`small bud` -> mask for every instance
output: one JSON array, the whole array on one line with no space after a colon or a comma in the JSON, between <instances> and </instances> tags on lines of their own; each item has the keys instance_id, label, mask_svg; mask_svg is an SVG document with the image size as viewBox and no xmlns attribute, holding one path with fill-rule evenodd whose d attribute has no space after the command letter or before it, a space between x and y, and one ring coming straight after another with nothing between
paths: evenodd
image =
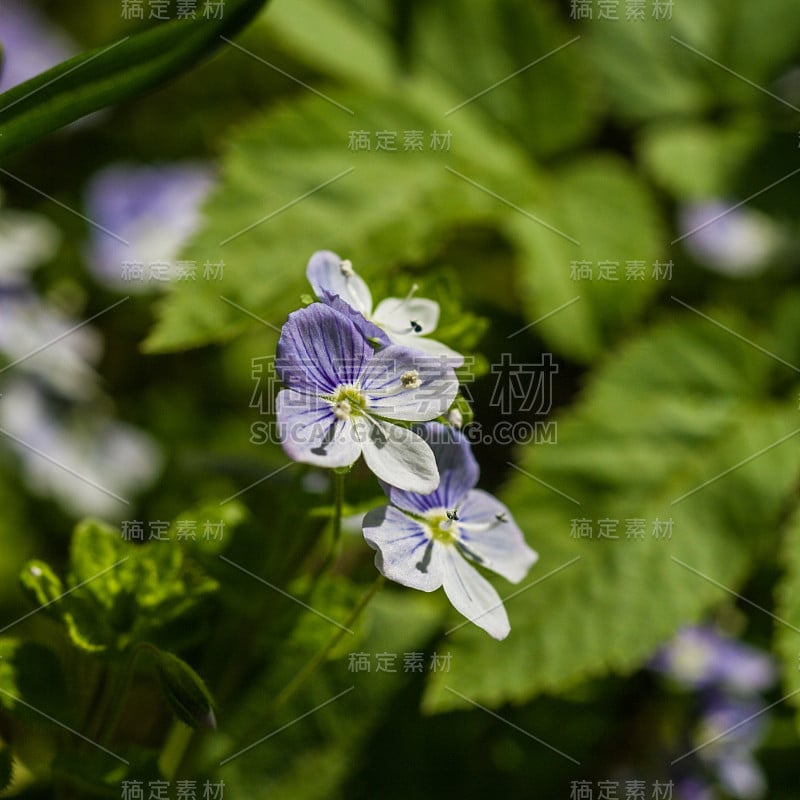
<instances>
[{"instance_id":1,"label":"small bud","mask_svg":"<svg viewBox=\"0 0 800 800\"><path fill-rule=\"evenodd\" d=\"M183 660L169 653L159 651L157 657L157 671L163 693L175 715L182 721L193 728L204 727L215 729L217 722L213 707L213 700L201 677Z\"/></svg>"}]
</instances>

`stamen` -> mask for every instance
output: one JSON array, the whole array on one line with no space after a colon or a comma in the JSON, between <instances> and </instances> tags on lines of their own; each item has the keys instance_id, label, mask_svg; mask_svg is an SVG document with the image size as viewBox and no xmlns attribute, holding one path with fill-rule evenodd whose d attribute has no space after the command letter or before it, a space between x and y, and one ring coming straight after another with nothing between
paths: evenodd
<instances>
[{"instance_id":1,"label":"stamen","mask_svg":"<svg viewBox=\"0 0 800 800\"><path fill-rule=\"evenodd\" d=\"M449 521L458 521L459 519L457 509L453 509L452 511L446 511L446 515Z\"/></svg>"},{"instance_id":2,"label":"stamen","mask_svg":"<svg viewBox=\"0 0 800 800\"><path fill-rule=\"evenodd\" d=\"M350 403L347 399L343 399L335 403L334 410L334 415L341 420L345 420L349 418L352 411L352 407Z\"/></svg>"},{"instance_id":3,"label":"stamen","mask_svg":"<svg viewBox=\"0 0 800 800\"><path fill-rule=\"evenodd\" d=\"M415 369L405 372L401 377L401 382L404 388L409 389L416 389L420 387L421 383L418 371Z\"/></svg>"},{"instance_id":4,"label":"stamen","mask_svg":"<svg viewBox=\"0 0 800 800\"><path fill-rule=\"evenodd\" d=\"M422 332L423 328L419 322L415 320L410 320L409 323L411 328L413 332L418 334Z\"/></svg>"},{"instance_id":5,"label":"stamen","mask_svg":"<svg viewBox=\"0 0 800 800\"><path fill-rule=\"evenodd\" d=\"M495 515L495 519L499 522L503 522L502 523L508 522L508 515L504 512L499 512Z\"/></svg>"},{"instance_id":6,"label":"stamen","mask_svg":"<svg viewBox=\"0 0 800 800\"><path fill-rule=\"evenodd\" d=\"M346 277L351 277L355 274L351 260L342 260L340 263L340 269L342 274Z\"/></svg>"},{"instance_id":7,"label":"stamen","mask_svg":"<svg viewBox=\"0 0 800 800\"><path fill-rule=\"evenodd\" d=\"M452 408L448 415L448 420L451 425L452 426L457 429L461 429L463 422L463 416L458 408Z\"/></svg>"}]
</instances>

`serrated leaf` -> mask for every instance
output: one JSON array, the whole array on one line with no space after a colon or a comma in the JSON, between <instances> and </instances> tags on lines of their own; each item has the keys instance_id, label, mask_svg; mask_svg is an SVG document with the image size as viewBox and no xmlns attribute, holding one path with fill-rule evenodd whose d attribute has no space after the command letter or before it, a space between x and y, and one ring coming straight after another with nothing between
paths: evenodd
<instances>
[{"instance_id":1,"label":"serrated leaf","mask_svg":"<svg viewBox=\"0 0 800 800\"><path fill-rule=\"evenodd\" d=\"M63 585L60 579L46 562L34 560L27 563L20 572L20 582L23 590L29 598L34 606L42 609L45 614L51 617L58 617L58 609L53 607L63 593Z\"/></svg>"},{"instance_id":2,"label":"serrated leaf","mask_svg":"<svg viewBox=\"0 0 800 800\"><path fill-rule=\"evenodd\" d=\"M734 0L727 4L723 14L715 0L697 0L671 7L667 18L656 18L655 13L649 13L641 20L591 21L583 27L594 64L604 80L606 91L615 110L625 117L636 119L697 114L724 106L766 108L774 113L785 113L777 101L766 96L772 83L789 64L795 50L800 25L791 0L772 0L756 6L746 0Z\"/></svg>"},{"instance_id":3,"label":"serrated leaf","mask_svg":"<svg viewBox=\"0 0 800 800\"><path fill-rule=\"evenodd\" d=\"M55 653L43 644L10 639L0 639L0 707L23 722L44 725L53 724L49 717L65 724L70 723L66 684L60 661Z\"/></svg>"},{"instance_id":4,"label":"serrated leaf","mask_svg":"<svg viewBox=\"0 0 800 800\"><path fill-rule=\"evenodd\" d=\"M447 641L453 653L453 668L446 684L478 703L521 702L541 692L559 692L590 676L636 669L682 624L695 622L706 608L728 598L746 576L749 556L770 534L800 474L798 414L793 400L770 399L774 361L726 331L698 318L659 326L610 357L573 411L558 421L558 445L528 446L521 454L520 468L528 474L515 475L503 496L541 559L521 587L502 586L501 596L515 595L507 604L513 632L500 646L471 625L463 626ZM464 704L433 675L424 706L437 711ZM712 308L710 315L754 342L767 339L763 331L753 331L744 319ZM616 539L598 540L599 520L617 520ZM572 536L575 520L589 520L593 539ZM644 520L644 539L627 536L628 520ZM660 537L652 535L656 519L661 520ZM664 523L671 519L669 539Z\"/></svg>"},{"instance_id":5,"label":"serrated leaf","mask_svg":"<svg viewBox=\"0 0 800 800\"><path fill-rule=\"evenodd\" d=\"M546 225L517 214L508 216L505 226L520 251L523 298L529 321L541 320L533 331L559 352L576 360L586 361L600 354L618 338L620 329L635 318L663 282L653 271L655 262L661 254L663 230L655 202L647 188L621 159L595 155L569 165L555 172L546 202L540 204L539 215ZM591 274L582 278L581 263L587 263ZM627 272L631 262L638 262L635 273Z\"/></svg>"},{"instance_id":6,"label":"serrated leaf","mask_svg":"<svg viewBox=\"0 0 800 800\"><path fill-rule=\"evenodd\" d=\"M550 4L531 4L525 0L484 0L467 4L449 0L419 6L415 21L417 37L415 48L419 72L446 80L456 99L445 113L448 125L457 127L466 107L485 116L538 158L545 157L575 146L591 132L600 109L595 72L586 59L586 48L579 45L580 37L559 19ZM568 104L561 102L564 97L572 98Z\"/></svg>"},{"instance_id":7,"label":"serrated leaf","mask_svg":"<svg viewBox=\"0 0 800 800\"><path fill-rule=\"evenodd\" d=\"M52 131L100 108L126 100L161 84L200 60L223 43L223 37L233 36L259 12L267 0L228 0L221 18L210 19L200 14L196 19L175 19L140 33L80 54L0 95L0 157L7 155Z\"/></svg>"},{"instance_id":8,"label":"serrated leaf","mask_svg":"<svg viewBox=\"0 0 800 800\"><path fill-rule=\"evenodd\" d=\"M279 323L309 288L304 276L307 259L315 249L328 248L347 255L367 278L394 265L419 260L436 247L442 233L454 224L497 213L498 202L456 178L445 168L480 148L480 133L465 134L458 152L442 150L404 151L401 135L408 130L430 131L442 127L430 106L431 101L399 86L393 93L373 94L353 92L337 95L337 105L316 97L305 97L244 127L228 142L222 185L205 206L208 224L187 250L236 267L226 271L223 286L205 282L176 284L160 308L159 322L145 345L149 351L177 350L229 337L254 321L236 306ZM394 131L398 136L395 151L356 151L348 149L351 131ZM503 148L495 147L490 162L504 162ZM357 123L339 105L357 109Z\"/></svg>"}]
</instances>

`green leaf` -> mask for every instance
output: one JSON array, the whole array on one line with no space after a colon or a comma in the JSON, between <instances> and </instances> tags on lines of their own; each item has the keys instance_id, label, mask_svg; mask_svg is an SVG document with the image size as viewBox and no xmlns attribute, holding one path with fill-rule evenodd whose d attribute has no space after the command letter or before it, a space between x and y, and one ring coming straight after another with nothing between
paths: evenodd
<instances>
[{"instance_id":1,"label":"green leaf","mask_svg":"<svg viewBox=\"0 0 800 800\"><path fill-rule=\"evenodd\" d=\"M792 0L770 0L756 6L748 0L732 0L721 14L717 0L696 0L691 3L675 4L671 19L655 19L650 13L645 20L619 22L592 20L583 27L594 64L604 81L607 94L615 111L636 120L658 117L697 114L721 107L757 107L776 114L790 114L789 110L767 96L770 86L789 66L794 56L800 25Z\"/></svg>"},{"instance_id":2,"label":"green leaf","mask_svg":"<svg viewBox=\"0 0 800 800\"><path fill-rule=\"evenodd\" d=\"M65 679L59 659L51 649L41 644L10 639L0 639L0 707L22 722L47 725L52 724L54 719L63 724L70 724L70 710Z\"/></svg>"},{"instance_id":3,"label":"green leaf","mask_svg":"<svg viewBox=\"0 0 800 800\"><path fill-rule=\"evenodd\" d=\"M63 585L61 581L49 565L42 561L34 560L27 563L23 568L20 574L20 582L23 590L32 602L35 607L41 607L49 617L58 617L58 609L53 606L63 594Z\"/></svg>"},{"instance_id":4,"label":"green leaf","mask_svg":"<svg viewBox=\"0 0 800 800\"><path fill-rule=\"evenodd\" d=\"M158 652L156 666L162 691L174 714L183 722L193 728L207 727L213 729L217 727L213 699L204 682L191 666L178 657L166 652Z\"/></svg>"},{"instance_id":5,"label":"green leaf","mask_svg":"<svg viewBox=\"0 0 800 800\"><path fill-rule=\"evenodd\" d=\"M60 127L108 105L119 103L158 86L196 63L223 43L222 37L232 37L259 12L267 0L228 0L222 19L209 19L199 15L196 19L174 20L105 46L82 53L0 95L0 157L10 154Z\"/></svg>"},{"instance_id":6,"label":"green leaf","mask_svg":"<svg viewBox=\"0 0 800 800\"><path fill-rule=\"evenodd\" d=\"M605 156L592 156L559 169L553 176L546 200L536 210L545 225L519 214L510 215L506 221L506 229L521 252L521 280L527 317L532 321L546 317L533 331L559 352L577 360L586 361L602 353L618 338L619 330L634 319L663 282L653 274L654 263L661 253L663 230L654 200L645 185L621 159ZM616 280L600 278L602 262L613 262L606 275L616 275ZM581 278L581 262L589 264L591 277ZM627 273L631 262L638 262L642 273Z\"/></svg>"},{"instance_id":7,"label":"green leaf","mask_svg":"<svg viewBox=\"0 0 800 800\"><path fill-rule=\"evenodd\" d=\"M701 122L681 122L653 125L644 132L639 143L639 154L644 164L656 182L663 188L681 199L704 199L737 196L740 172L759 147L764 145L767 134L758 123L747 119L728 121L724 127Z\"/></svg>"},{"instance_id":8,"label":"green leaf","mask_svg":"<svg viewBox=\"0 0 800 800\"><path fill-rule=\"evenodd\" d=\"M6 743L0 740L0 791L5 790L10 784L13 778L13 755L11 750Z\"/></svg>"},{"instance_id":9,"label":"green leaf","mask_svg":"<svg viewBox=\"0 0 800 800\"><path fill-rule=\"evenodd\" d=\"M540 554L540 560L520 587L500 586L501 597L512 596L507 605L512 628L509 638L499 645L474 626L466 625L446 639L453 653L453 669L447 677L432 676L424 706L436 711L462 704L444 684L480 703L521 702L540 692L559 692L586 678L613 671L625 673L639 667L680 625L697 620L708 607L731 597L720 585L735 591L745 578L755 549L770 550L770 537L800 474L797 436L800 432L794 392L773 392L774 361L753 347L705 320L693 318L660 325L615 353L585 391L579 404L558 422L558 445L526 447L521 453L520 468L503 495L530 543ZM769 341L766 332L752 329L744 318L712 308L709 315L753 342ZM616 539L597 539L600 520L617 521ZM571 532L576 520L588 520L594 537L577 539ZM629 520L644 520L644 539L628 536ZM656 520L661 520L660 536L652 535Z\"/></svg>"},{"instance_id":10,"label":"green leaf","mask_svg":"<svg viewBox=\"0 0 800 800\"><path fill-rule=\"evenodd\" d=\"M148 640L165 634L168 628L177 624L207 596L218 589L217 582L199 571L193 563L185 558L181 543L153 540L141 546L125 541L119 530L95 520L86 520L77 526L71 546L70 584L75 588L60 606L70 638L77 647L92 652L107 650L124 650L134 642ZM196 632L182 624L182 632L173 631L168 635L187 637ZM232 519L237 513L233 510L228 513Z\"/></svg>"},{"instance_id":11,"label":"green leaf","mask_svg":"<svg viewBox=\"0 0 800 800\"><path fill-rule=\"evenodd\" d=\"M230 337L256 322L237 305L275 325L295 306L302 291L309 291L305 276L306 261L314 250L328 247L348 256L367 279L394 266L419 261L440 246L443 233L455 224L497 213L499 203L461 180L446 169L453 164L469 169L458 160L484 151L486 140L482 131L464 132L457 153L437 150L403 151L403 131L441 129L439 105L399 86L391 94L337 93L336 103L358 111L357 121L336 104L310 95L250 123L229 140L221 186L205 206L208 224L187 249L228 265L223 286L206 281L175 285L159 309L159 322L145 345L149 351L176 350ZM348 150L350 132L356 130L398 132L397 151L386 152ZM513 172L514 159L496 145L487 159L495 168Z\"/></svg>"},{"instance_id":12,"label":"green leaf","mask_svg":"<svg viewBox=\"0 0 800 800\"><path fill-rule=\"evenodd\" d=\"M414 50L420 73L446 79L454 98L452 105L445 111L446 123L458 131L466 109L480 113L538 158L569 149L585 139L594 126L599 109L596 73L586 58L586 52L574 30L561 22L550 4L533 4L524 0L487 0L466 4L453 0L420 5L415 23L417 37Z\"/></svg>"}]
</instances>

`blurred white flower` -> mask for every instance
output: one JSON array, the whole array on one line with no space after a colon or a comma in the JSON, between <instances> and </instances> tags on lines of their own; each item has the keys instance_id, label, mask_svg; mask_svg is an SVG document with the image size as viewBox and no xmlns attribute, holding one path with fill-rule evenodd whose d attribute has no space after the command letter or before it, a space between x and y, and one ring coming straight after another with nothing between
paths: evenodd
<instances>
[{"instance_id":1,"label":"blurred white flower","mask_svg":"<svg viewBox=\"0 0 800 800\"><path fill-rule=\"evenodd\" d=\"M25 480L33 491L50 497L76 516L92 514L110 518L120 518L131 496L154 481L162 465L162 456L154 440L146 434L128 425L120 423L101 413L59 415L56 410L33 385L22 379L6 383L0 402L0 425L7 433L5 437L19 458Z\"/></svg>"},{"instance_id":2,"label":"blurred white flower","mask_svg":"<svg viewBox=\"0 0 800 800\"><path fill-rule=\"evenodd\" d=\"M770 259L776 252L781 240L780 232L777 225L767 216L755 210L742 207L732 209L736 201L714 201L688 203L679 210L679 228L686 248L698 262L712 270L732 276L746 276L758 273L766 268Z\"/></svg>"}]
</instances>

